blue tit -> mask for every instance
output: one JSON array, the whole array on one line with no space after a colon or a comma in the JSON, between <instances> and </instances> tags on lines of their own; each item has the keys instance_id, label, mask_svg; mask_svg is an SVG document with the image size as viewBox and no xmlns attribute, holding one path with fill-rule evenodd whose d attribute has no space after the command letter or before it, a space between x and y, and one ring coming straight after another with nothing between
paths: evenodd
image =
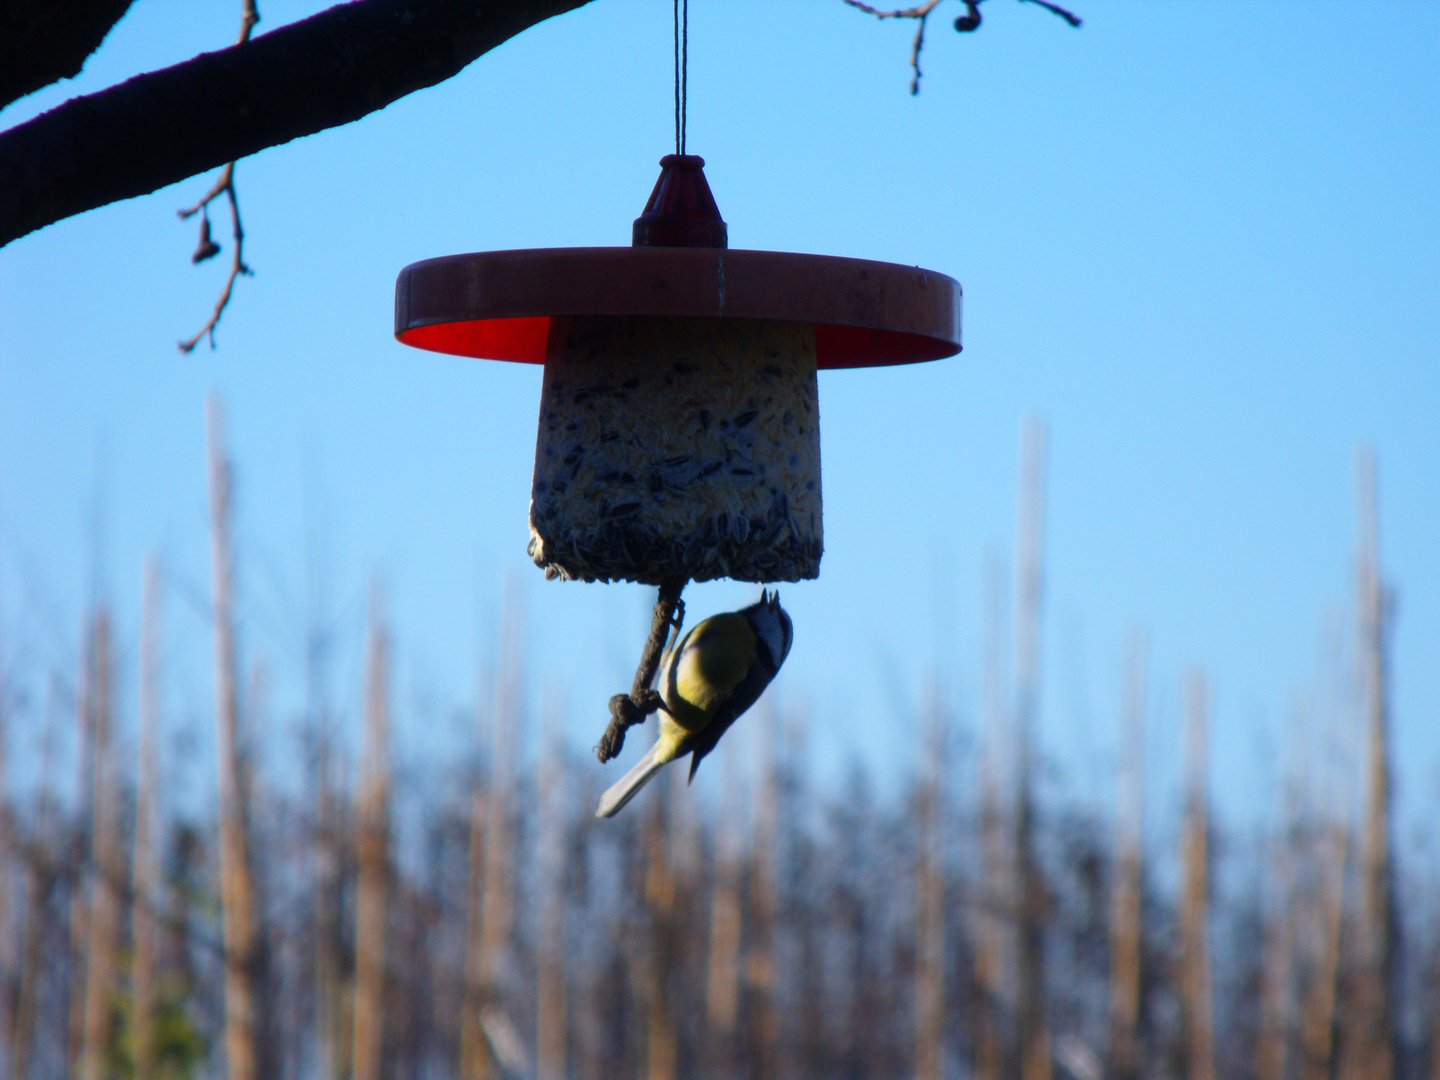
<instances>
[{"instance_id":1,"label":"blue tit","mask_svg":"<svg viewBox=\"0 0 1440 1080\"><path fill-rule=\"evenodd\" d=\"M690 778L730 725L760 697L787 657L793 638L792 620L780 606L778 595L763 591L760 601L739 611L715 615L694 626L675 643L660 662L659 691L663 704L659 713L659 738L645 756L602 796L596 817L611 817L624 807L667 763L691 753Z\"/></svg>"}]
</instances>

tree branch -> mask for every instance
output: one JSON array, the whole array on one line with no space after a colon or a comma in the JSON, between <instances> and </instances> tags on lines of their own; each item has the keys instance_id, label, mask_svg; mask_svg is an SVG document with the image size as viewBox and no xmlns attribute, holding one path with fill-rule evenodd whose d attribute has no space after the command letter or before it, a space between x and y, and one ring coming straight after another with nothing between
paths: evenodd
<instances>
[{"instance_id":1,"label":"tree branch","mask_svg":"<svg viewBox=\"0 0 1440 1080\"><path fill-rule=\"evenodd\" d=\"M233 249L231 268L211 316L203 328L190 338L178 343L178 349L188 355L204 337L208 335L212 350L215 346L214 332L230 300L236 279L240 276L248 276L253 273L243 260L243 233L234 181L234 162L228 164L216 184L202 200L192 207L177 211L180 218L187 219L198 212L204 214L199 246L192 257L192 262L199 263L218 253L220 249L210 239L207 205L221 194L227 195L232 221Z\"/></svg>"},{"instance_id":2,"label":"tree branch","mask_svg":"<svg viewBox=\"0 0 1440 1080\"><path fill-rule=\"evenodd\" d=\"M923 3L907 8L881 9L859 0L843 0L847 5L882 19L893 19L900 18L923 19L937 6L940 0L927 0Z\"/></svg>"},{"instance_id":3,"label":"tree branch","mask_svg":"<svg viewBox=\"0 0 1440 1080\"><path fill-rule=\"evenodd\" d=\"M208 335L212 351L215 347L215 330L232 296L235 282L239 276L252 274L243 257L244 234L239 211L238 194L234 181L235 161L227 164L220 177L205 196L196 205L177 211L183 221L198 213L203 214L198 246L191 261L197 264L219 254L220 248L211 240L208 205L223 192L227 197L232 221L233 251L231 268L211 316L203 328L189 339L178 342L178 349L185 354L191 353L200 340ZM242 45L249 40L254 27L260 20L256 0L242 0L242 16L237 45Z\"/></svg>"},{"instance_id":4,"label":"tree branch","mask_svg":"<svg viewBox=\"0 0 1440 1080\"><path fill-rule=\"evenodd\" d=\"M881 9L859 0L842 0L845 4L883 20L888 19L913 19L917 21L917 30L913 41L910 62L913 71L910 91L913 96L918 94L920 79L922 74L919 62L924 43L924 38L928 17L941 0L926 0L922 3L908 8Z\"/></svg>"},{"instance_id":5,"label":"tree branch","mask_svg":"<svg viewBox=\"0 0 1440 1080\"><path fill-rule=\"evenodd\" d=\"M277 144L356 120L410 93L448 79L479 56L538 22L583 5L583 0L356 0L228 49L201 55L170 68L137 77L93 95L77 98L0 135L0 246L55 221L125 198L138 196Z\"/></svg>"},{"instance_id":6,"label":"tree branch","mask_svg":"<svg viewBox=\"0 0 1440 1080\"><path fill-rule=\"evenodd\" d=\"M72 78L80 72L86 59L97 50L108 33L127 11L133 0L10 0L0 11L0 108L61 79Z\"/></svg>"},{"instance_id":7,"label":"tree branch","mask_svg":"<svg viewBox=\"0 0 1440 1080\"><path fill-rule=\"evenodd\" d=\"M1021 2L1030 2L1047 10L1061 18L1074 28L1079 28L1082 24L1081 18L1064 8L1047 0L1021 0Z\"/></svg>"},{"instance_id":8,"label":"tree branch","mask_svg":"<svg viewBox=\"0 0 1440 1080\"><path fill-rule=\"evenodd\" d=\"M917 21L917 30L913 41L910 62L913 72L910 90L912 96L918 94L921 76L920 55L924 45L925 33L928 18L942 0L927 0L906 8L881 9L861 0L842 0L845 4L880 19L911 19ZM965 13L954 20L954 30L965 34L979 29L983 20L978 6L985 0L962 0L966 9ZM1082 20L1066 9L1048 0L1028 0L1058 16L1074 27L1081 27Z\"/></svg>"}]
</instances>

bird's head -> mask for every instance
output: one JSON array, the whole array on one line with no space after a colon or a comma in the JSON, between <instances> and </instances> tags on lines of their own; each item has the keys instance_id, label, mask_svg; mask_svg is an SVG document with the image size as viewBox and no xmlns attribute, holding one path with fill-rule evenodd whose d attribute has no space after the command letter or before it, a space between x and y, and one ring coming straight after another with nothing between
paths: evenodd
<instances>
[{"instance_id":1,"label":"bird's head","mask_svg":"<svg viewBox=\"0 0 1440 1080\"><path fill-rule=\"evenodd\" d=\"M775 670L779 669L788 655L793 639L793 626L790 618L780 605L777 590L772 593L763 589L760 601L742 610L760 641L764 644Z\"/></svg>"}]
</instances>

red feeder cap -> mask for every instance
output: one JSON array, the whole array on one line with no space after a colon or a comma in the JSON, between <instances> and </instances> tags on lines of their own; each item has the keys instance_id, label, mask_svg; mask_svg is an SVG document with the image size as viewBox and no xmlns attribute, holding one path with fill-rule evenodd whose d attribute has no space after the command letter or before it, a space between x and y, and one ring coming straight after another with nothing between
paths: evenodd
<instances>
[{"instance_id":1,"label":"red feeder cap","mask_svg":"<svg viewBox=\"0 0 1440 1080\"><path fill-rule=\"evenodd\" d=\"M462 254L416 262L402 270L396 284L395 335L401 342L428 350L484 358L544 363L551 316L684 316L782 320L815 324L816 360L820 368L856 367L929 361L960 352L962 287L951 277L916 267L864 260L770 251L727 250L727 229L703 173L704 159L693 155L668 155L661 160L662 173L632 231L633 247L536 249Z\"/></svg>"},{"instance_id":2,"label":"red feeder cap","mask_svg":"<svg viewBox=\"0 0 1440 1080\"><path fill-rule=\"evenodd\" d=\"M700 156L671 154L660 159L662 171L642 213L632 224L632 246L658 246L726 248L728 244L727 228L703 173L704 160Z\"/></svg>"},{"instance_id":3,"label":"red feeder cap","mask_svg":"<svg viewBox=\"0 0 1440 1080\"><path fill-rule=\"evenodd\" d=\"M815 323L817 363L820 368L860 367L929 361L960 352L962 287L949 276L912 266L809 254L731 249L668 247L518 249L456 255L415 262L401 271L396 284L395 335L404 344L451 354L543 364L551 315L630 315L726 317L786 320Z\"/></svg>"}]
</instances>

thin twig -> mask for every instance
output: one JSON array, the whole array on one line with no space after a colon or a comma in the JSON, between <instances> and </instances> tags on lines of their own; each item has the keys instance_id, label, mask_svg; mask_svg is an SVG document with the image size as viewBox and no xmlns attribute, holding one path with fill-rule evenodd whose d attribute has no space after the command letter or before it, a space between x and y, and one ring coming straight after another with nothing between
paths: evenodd
<instances>
[{"instance_id":1,"label":"thin twig","mask_svg":"<svg viewBox=\"0 0 1440 1080\"><path fill-rule=\"evenodd\" d=\"M912 96L918 94L921 71L919 61L924 42L924 36L928 17L941 0L928 0L924 3L912 7L887 10L879 9L859 0L843 0L846 4L881 19L913 19L918 21L916 33L913 41L910 62L913 72L911 87ZM974 11L974 4L970 3L971 10Z\"/></svg>"},{"instance_id":2,"label":"thin twig","mask_svg":"<svg viewBox=\"0 0 1440 1080\"><path fill-rule=\"evenodd\" d=\"M1066 9L1046 0L1020 0L1026 2L1034 3L1063 19L1072 27L1079 28L1082 24L1082 19Z\"/></svg>"},{"instance_id":3,"label":"thin twig","mask_svg":"<svg viewBox=\"0 0 1440 1080\"><path fill-rule=\"evenodd\" d=\"M209 337L211 348L215 347L214 332L231 298L235 281L241 275L250 276L254 272L243 262L243 232L234 180L234 162L227 165L215 187L196 206L177 212L183 220L207 208L210 201L224 193L230 206L234 244L230 271L209 320L194 336L178 343L181 353L191 353L202 338ZM195 261L200 261L219 250L213 244L207 252L205 245L208 238L208 223L202 230L202 245L195 255Z\"/></svg>"},{"instance_id":4,"label":"thin twig","mask_svg":"<svg viewBox=\"0 0 1440 1080\"><path fill-rule=\"evenodd\" d=\"M201 200L194 205L177 211L179 218L186 220L201 212L203 220L199 246L192 257L192 262L198 263L211 257L221 249L210 240L208 212L208 205L222 194L226 196L230 208L234 246L230 271L210 317L204 327L190 338L176 343L183 354L191 353L200 340L208 336L211 348L215 348L214 332L231 298L235 281L240 276L251 276L254 272L243 262L243 231L234 180L235 164L233 160L226 165L216 182ZM260 21L256 0L242 0L242 16L237 45L247 42L255 25Z\"/></svg>"},{"instance_id":5,"label":"thin twig","mask_svg":"<svg viewBox=\"0 0 1440 1080\"><path fill-rule=\"evenodd\" d=\"M924 3L908 8L900 8L887 10L877 8L860 0L843 0L847 5L882 19L893 18L924 18L939 4L940 0L928 0Z\"/></svg>"},{"instance_id":6,"label":"thin twig","mask_svg":"<svg viewBox=\"0 0 1440 1080\"><path fill-rule=\"evenodd\" d=\"M222 171L214 186L198 202L190 207L177 211L177 215L183 220L190 218L196 213L208 207L209 203L222 194L230 187L233 180L233 162Z\"/></svg>"},{"instance_id":7,"label":"thin twig","mask_svg":"<svg viewBox=\"0 0 1440 1080\"><path fill-rule=\"evenodd\" d=\"M910 89L912 96L918 94L921 75L920 59L928 19L941 0L931 0L905 8L881 9L859 0L841 0L847 5L880 19L912 19L918 22L910 59L913 75ZM967 12L955 20L954 27L957 32L973 32L980 27L982 20L979 5L985 0L962 0ZM1073 27L1082 26L1082 20L1067 9L1046 0L1020 0L1037 4L1066 21Z\"/></svg>"},{"instance_id":8,"label":"thin twig","mask_svg":"<svg viewBox=\"0 0 1440 1080\"><path fill-rule=\"evenodd\" d=\"M260 20L256 0L242 0L242 18L241 27L237 40L237 44L242 44L248 40L254 27Z\"/></svg>"},{"instance_id":9,"label":"thin twig","mask_svg":"<svg viewBox=\"0 0 1440 1080\"><path fill-rule=\"evenodd\" d=\"M927 18L922 16L918 21L916 33L913 41L910 62L913 71L910 91L912 96L918 95L919 89L919 84L922 73L920 66L920 54L923 48L925 30L927 23Z\"/></svg>"}]
</instances>

